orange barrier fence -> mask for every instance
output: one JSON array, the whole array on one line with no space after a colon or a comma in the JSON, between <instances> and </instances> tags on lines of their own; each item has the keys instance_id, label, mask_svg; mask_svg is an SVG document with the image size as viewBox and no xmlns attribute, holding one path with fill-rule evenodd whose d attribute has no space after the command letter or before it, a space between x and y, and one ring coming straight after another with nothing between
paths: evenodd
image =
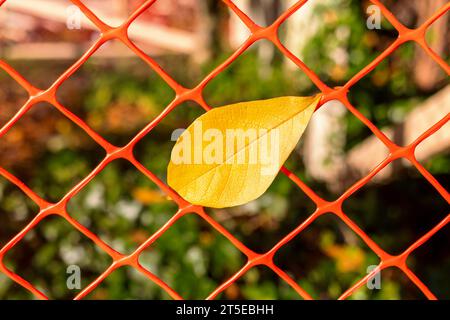
<instances>
[{"instance_id":1,"label":"orange barrier fence","mask_svg":"<svg viewBox=\"0 0 450 320\"><path fill-rule=\"evenodd\" d=\"M222 0L250 30L250 36L231 56L209 74L195 88L186 88L179 84L154 61L136 46L127 35L128 27L157 0L146 0L121 26L114 28L104 23L80 0L71 0L101 32L100 36L84 55L59 77L48 89L42 90L35 87L4 61L0 61L0 67L4 70L28 92L29 98L12 119L0 129L0 138L11 129L20 118L38 102L48 102L89 135L106 151L106 156L92 172L73 188L58 203L51 203L40 197L21 181L6 170L0 167L0 174L23 191L27 196L39 206L40 210L30 223L4 246L0 251L0 272L30 291L38 298L49 299L46 295L20 276L7 268L3 261L5 254L15 246L48 215L59 215L75 228L89 238L113 259L112 263L100 276L81 291L74 299L81 299L87 295L115 270L123 266L132 266L162 288L174 299L183 299L180 295L158 277L139 264L139 255L150 246L181 217L187 214L197 214L219 232L231 241L248 259L245 265L209 295L207 299L213 299L252 268L258 265L264 265L270 268L302 297L306 299L312 299L310 295L272 261L276 252L305 229L322 214L331 213L335 215L354 231L381 260L379 266L345 291L340 298L345 299L362 286L379 271L388 267L396 267L402 270L429 300L437 298L406 264L406 260L411 253L423 244L450 221L450 214L398 256L386 252L349 218L342 209L342 202L365 185L374 176L391 162L400 158L406 158L440 194L450 204L450 194L415 158L414 151L419 144L432 135L449 121L450 113L446 115L409 145L401 147L392 141L348 101L348 93L355 84L404 43L414 41L437 63L450 75L450 66L429 47L425 40L426 29L450 9L450 2L443 6L422 25L415 29L406 28L379 0L370 0L379 7L383 15L398 31L398 38L374 60L355 75L342 87L330 88L310 69L281 43L277 34L279 26L305 4L307 0L299 1L287 10L271 26L263 27L256 24L230 0ZM329 202L321 198L285 166L280 170L297 185L316 205L315 212L267 252L262 254L254 252L236 238L204 211L203 207L192 205L181 198L153 173L136 160L132 153L135 145L166 117L175 107L188 100L195 101L206 110L211 109L202 96L204 87L252 45L262 39L270 40L288 59L293 61L311 80L323 94L322 104L331 100L340 100L346 108L370 129L373 133L390 151L389 155L367 175L353 185L334 201ZM59 87L73 74L105 43L114 39L120 40L153 69L176 93L175 97L159 116L146 125L129 143L122 147L112 145L57 100L56 93ZM66 210L67 203L111 162L121 158L127 160L152 181L178 205L179 209L168 222L143 243L131 254L125 255L114 250L93 233L73 219ZM6 0L0 0L1 6Z\"/></svg>"}]
</instances>

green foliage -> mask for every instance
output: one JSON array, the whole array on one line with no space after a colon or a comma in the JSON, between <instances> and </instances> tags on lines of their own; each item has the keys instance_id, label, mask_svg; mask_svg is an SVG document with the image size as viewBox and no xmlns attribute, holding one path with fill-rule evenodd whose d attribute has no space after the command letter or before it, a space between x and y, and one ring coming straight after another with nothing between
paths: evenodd
<instances>
[{"instance_id":1,"label":"green foliage","mask_svg":"<svg viewBox=\"0 0 450 320\"><path fill-rule=\"evenodd\" d=\"M167 222L177 210L176 206L157 190L157 186L130 164L123 161L114 161L69 202L68 211L71 216L117 250L124 253L130 253ZM233 245L198 216L188 215L177 221L140 256L140 263L165 281L185 298L204 298L243 266L245 259ZM285 258L282 266L308 293L317 298L335 298L366 274L367 266L377 263L377 258L352 231L337 227L335 221L330 223L318 221L281 249ZM403 249L435 224L447 208L434 189L423 192L427 182L409 170L405 178L384 186L372 185L350 198L343 208L377 243L390 252ZM116 145L122 145L163 110L175 94L156 74L140 76L141 70L131 71L112 68L101 74L96 74L84 91L78 93L82 98L81 105L72 107L96 130ZM9 267L53 297L70 299L77 293L66 289L65 282L67 265L77 264L82 267L83 287L100 275L110 265L110 259L88 239L60 218L46 219L7 255L6 260ZM317 8L317 14L325 21L303 51L305 63L330 85L342 85L380 53L381 39L392 40L395 35L390 26L384 22L382 35L377 35L366 29L360 1L341 0ZM240 240L258 253L267 251L308 217L315 207L309 198L288 179L280 175L264 196L248 205L228 210L208 210L210 214ZM350 90L350 99L357 109L379 127L390 126L430 94L417 89L409 72L414 46L406 44ZM213 106L285 95L309 95L316 89L302 72L286 71L278 55L264 74L256 51L250 50L240 57L208 84L204 92L204 99ZM92 143L79 148L70 148L44 152L29 170L26 182L47 199L59 199L98 164L99 158L95 153L100 147ZM189 102L178 107L137 145L135 153L136 158L164 182L173 141L169 138L174 129L188 126L203 110L198 106ZM142 274L128 267L115 270L87 297L91 299L155 299L168 298L167 294ZM274 273L264 268L253 268L219 297L230 299L299 299L297 293ZM2 246L31 220L38 210L18 189L0 180L0 240ZM395 299L407 297L418 298L410 281L388 274L382 278L382 291L359 290L351 297L357 299ZM300 157L294 155L288 162L288 167L316 192L328 200L335 199L337 195L306 175ZM346 117L347 150L371 135L370 130L349 112ZM441 181L450 181L450 159L447 153L426 161L425 167ZM27 292L0 274L0 298L30 298ZM430 284L437 287L450 281L447 270L437 270L422 264L421 270ZM347 66L338 68L329 54L341 47L349 56ZM185 66L175 57L172 61L175 79L186 78ZM213 69L229 55L224 55L202 67L205 73ZM437 246L435 255L444 258L445 246ZM414 261L420 265L420 256Z\"/></svg>"}]
</instances>

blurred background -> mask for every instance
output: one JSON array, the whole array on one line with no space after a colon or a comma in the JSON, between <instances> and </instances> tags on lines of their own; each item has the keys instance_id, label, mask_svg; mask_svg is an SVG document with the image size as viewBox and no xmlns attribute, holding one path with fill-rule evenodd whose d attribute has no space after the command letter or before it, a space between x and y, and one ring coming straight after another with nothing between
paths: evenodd
<instances>
[{"instance_id":1,"label":"blurred background","mask_svg":"<svg viewBox=\"0 0 450 320\"><path fill-rule=\"evenodd\" d=\"M58 90L58 100L114 145L124 145L174 98L174 93L166 83L128 48L116 40L105 44L72 76ZM222 1L158 0L130 26L129 34L134 43L157 62L183 86L193 87L243 43L250 33ZM450 89L447 74L415 43L405 43L350 89L349 97L354 106L398 144L407 145L450 112ZM350 0L311 0L282 24L278 34L284 46L301 59L329 86L343 85L391 44L397 36L396 30L381 16L379 29L368 29L366 22L373 14L370 1ZM92 170L104 157L102 150L89 136L49 104L38 104L26 113L0 140L0 165L17 176L41 196L50 201L57 201ZM45 89L79 58L99 36L98 31L76 11L69 0L7 0L0 8L0 59L12 66L35 86ZM129 253L156 231L176 212L177 208L156 186L127 162L118 160L109 165L69 202L68 212L117 251ZM410 163L398 159L384 169L370 182L344 202L344 211L388 253L399 254L449 214L449 205ZM324 199L333 200L385 158L388 151L363 123L338 102L331 101L315 113L306 135L285 165ZM182 218L140 256L140 263L165 281L184 298L203 299L245 264L245 257L225 238L195 215ZM275 262L316 299L335 299L367 273L368 266L379 263L378 258L347 226L331 215L323 215L277 253ZM66 288L67 266L74 264L81 266L83 289L112 263L109 257L61 218L51 217L45 219L5 256L5 265L52 298L70 299L80 291ZM256 43L207 85L203 96L210 106L288 95L310 95L319 92L308 77L270 43L264 40ZM222 210L206 209L208 213L251 249L264 253L306 219L316 209L311 200L282 173L262 197L246 205ZM164 181L173 141L169 138L173 130L186 127L204 111L194 103L184 103L178 107L142 140L135 149L135 157ZM450 299L450 229L448 225L410 255L407 264L439 299ZM166 299L169 295L133 269L125 267L117 270L89 295L88 299ZM253 268L218 297L224 299L296 299L301 298L268 268ZM32 219L39 209L17 188L0 176L0 247L4 245ZM418 147L416 157L448 191L450 186L450 127L448 123ZM364 286L352 295L350 299L425 299L419 289L398 269L386 269L381 276L381 290L369 290ZM384 0L385 6L410 29L418 26L445 4L446 0ZM87 7L110 25L119 25L144 1L140 0L83 0ZM27 93L0 68L0 127L6 124L27 99ZM234 0L236 4L261 26L270 25L294 0ZM426 42L441 57L449 63L449 12L428 28ZM32 299L31 294L0 273L0 299Z\"/></svg>"}]
</instances>

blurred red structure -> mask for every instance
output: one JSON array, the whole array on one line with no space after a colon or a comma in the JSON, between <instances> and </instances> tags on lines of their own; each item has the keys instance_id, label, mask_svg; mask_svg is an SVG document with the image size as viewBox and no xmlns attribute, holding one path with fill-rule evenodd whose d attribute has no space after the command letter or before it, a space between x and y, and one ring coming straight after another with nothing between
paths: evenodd
<instances>
[{"instance_id":1,"label":"blurred red structure","mask_svg":"<svg viewBox=\"0 0 450 320\"><path fill-rule=\"evenodd\" d=\"M81 299L86 296L116 269L127 265L136 269L158 285L175 299L183 299L170 286L140 265L138 259L140 254L157 239L181 217L187 214L197 214L228 239L248 258L248 262L228 280L213 291L207 298L212 300L250 269L258 265L266 265L293 288L302 298L311 299L310 295L272 261L276 252L324 213L333 213L357 234L377 254L381 261L379 266L345 291L340 298L345 299L379 271L388 267L396 267L403 271L428 299L437 299L428 287L407 267L406 259L412 252L423 244L450 221L450 214L420 238L401 254L393 256L382 249L342 211L342 202L362 187L383 168L396 159L403 158L409 160L447 202L450 202L450 194L441 185L415 158L414 151L419 144L432 135L449 121L450 114L446 115L408 146L396 145L350 103L347 97L348 91L361 79L402 44L409 41L413 41L420 45L427 54L450 75L450 68L443 59L430 49L425 40L425 33L428 27L450 9L450 2L443 6L422 25L416 29L410 29L401 24L391 12L378 0L370 1L380 7L382 13L398 31L399 36L390 46L368 65L356 74L343 87L331 88L321 81L313 71L281 44L277 34L278 29L283 22L304 4L308 0L300 0L286 11L269 27L261 27L255 23L230 0L222 0L242 21L251 32L250 36L231 56L208 75L195 88L185 88L178 83L153 60L137 47L127 36L127 30L132 23L151 6L157 1L147 0L119 27L113 28L103 22L80 0L72 0L100 31L101 35L85 54L65 72L48 88L44 90L36 88L5 62L0 60L0 67L19 83L29 93L29 99L9 122L0 129L0 137L4 135L21 117L37 103L45 101L51 104L90 136L106 151L107 155L93 171L71 190L57 203L50 203L40 197L21 181L1 167L0 174L18 187L40 207L40 211L29 224L0 250L0 271L16 282L30 291L38 298L47 299L48 297L19 275L8 269L3 262L4 255L42 220L49 215L58 215L65 219L75 228L89 238L104 251L112 257L113 263L94 281L80 292L74 299ZM134 146L157 125L163 118L184 101L191 100L197 102L206 110L210 109L202 96L202 91L209 82L226 68L255 42L262 39L268 39L288 58L304 71L323 94L322 104L331 100L338 99L361 121L370 129L373 133L390 151L389 155L366 176L357 182L347 190L335 201L329 202L321 198L286 167L282 167L281 171L293 181L317 206L314 213L266 253L260 254L249 249L206 213L202 207L193 205L182 199L162 181L135 159L133 152ZM106 42L115 38L121 41L143 60L175 91L176 96L160 115L153 120L128 143L122 147L114 146L90 128L87 124L58 102L56 92L63 82L75 72ZM124 255L114 250L89 230L82 226L67 213L66 208L67 202L91 181L109 163L120 158L128 160L177 203L179 210L166 224L143 243L131 255ZM0 0L0 6L6 1Z\"/></svg>"}]
</instances>

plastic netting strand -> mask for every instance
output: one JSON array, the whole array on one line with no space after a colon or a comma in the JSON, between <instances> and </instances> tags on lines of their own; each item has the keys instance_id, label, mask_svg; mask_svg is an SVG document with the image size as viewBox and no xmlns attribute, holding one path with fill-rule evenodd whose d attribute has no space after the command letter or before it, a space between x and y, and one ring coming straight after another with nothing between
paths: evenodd
<instances>
[{"instance_id":1,"label":"plastic netting strand","mask_svg":"<svg viewBox=\"0 0 450 320\"><path fill-rule=\"evenodd\" d=\"M414 153L417 146L447 123L450 118L450 113L446 115L413 142L406 146L399 146L392 141L349 102L348 93L353 86L405 42L414 41L450 76L450 66L428 46L425 40L426 29L450 9L450 2L443 6L418 28L412 29L405 27L379 0L370 0L379 7L383 15L398 31L398 36L394 42L369 64L355 75L342 87L330 88L306 65L283 45L278 38L277 31L281 24L304 5L308 0L299 1L287 10L272 24L266 27L260 26L253 21L230 0L222 0L250 30L250 36L232 55L210 73L195 88L185 88L176 81L129 39L127 32L130 25L145 11L151 7L156 0L145 1L121 26L114 28L104 23L80 0L71 0L100 31L100 36L84 55L67 70L47 90L41 90L35 87L4 61L0 61L0 66L28 92L29 98L12 119L0 129L0 137L7 133L22 116L34 105L40 102L48 102L89 135L106 151L106 156L94 170L73 188L57 203L51 203L42 198L16 177L0 166L0 174L23 191L27 196L39 206L39 212L28 225L9 241L0 251L0 272L31 292L38 298L49 299L46 295L20 276L6 267L3 260L6 253L19 243L41 220L50 215L57 215L63 218L92 241L112 258L113 262L102 274L79 293L74 299L82 299L91 292L116 269L125 266L131 266L162 288L174 299L183 299L180 295L161 279L140 265L138 259L143 250L150 246L180 218L187 214L197 214L226 238L248 258L246 264L226 281L209 294L208 299L213 299L255 266L264 265L271 269L304 299L313 299L310 295L284 271L274 263L273 258L276 252L305 229L323 213L333 213L357 234L380 259L379 266L358 281L341 295L340 299L346 299L378 272L388 267L397 267L430 299L437 298L406 264L407 257L415 250L422 245L450 221L450 214L399 255L392 255L386 252L349 218L342 209L342 202L365 185L373 177L391 162L400 158L406 158L449 204L450 194L416 159ZM205 212L203 207L192 205L184 200L154 174L134 158L133 153L134 146L177 106L186 101L191 100L199 104L206 110L211 109L202 96L205 86L251 46L261 39L269 40L289 59L293 61L311 80L324 95L320 105L328 101L337 99L343 103L349 111L368 127L389 150L389 155L368 174L353 185L334 201L326 201L319 196L286 167L282 167L281 171L297 185L316 205L316 211L266 253L260 254L251 250ZM166 107L163 112L144 127L129 143L122 147L112 145L57 100L56 93L59 87L73 74L106 42L115 39L120 40L127 46L164 80L175 91L176 96ZM88 229L81 225L68 214L66 207L69 200L79 192L111 162L117 159L126 159L151 180L177 204L179 209L168 222L144 242L131 254L125 255L114 250ZM7 0L0 0L1 5Z\"/></svg>"}]
</instances>

